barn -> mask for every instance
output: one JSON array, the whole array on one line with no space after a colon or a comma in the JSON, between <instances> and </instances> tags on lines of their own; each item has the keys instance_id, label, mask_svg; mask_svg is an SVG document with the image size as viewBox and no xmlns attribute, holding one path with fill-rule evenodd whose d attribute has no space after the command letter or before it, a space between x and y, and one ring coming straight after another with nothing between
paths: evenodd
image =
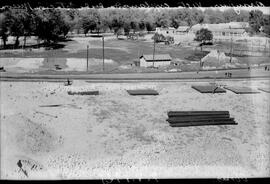
<instances>
[{"instance_id":1,"label":"barn","mask_svg":"<svg viewBox=\"0 0 270 184\"><path fill-rule=\"evenodd\" d=\"M140 66L143 67L154 67L167 66L171 64L172 59L170 55L168 54L163 54L161 55L142 55L140 58Z\"/></svg>"}]
</instances>

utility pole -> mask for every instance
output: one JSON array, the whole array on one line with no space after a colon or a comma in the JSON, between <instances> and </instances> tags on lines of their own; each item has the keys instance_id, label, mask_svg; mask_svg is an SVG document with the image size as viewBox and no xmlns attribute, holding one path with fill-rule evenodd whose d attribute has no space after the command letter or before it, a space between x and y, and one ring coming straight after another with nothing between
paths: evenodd
<instances>
[{"instance_id":1,"label":"utility pole","mask_svg":"<svg viewBox=\"0 0 270 184\"><path fill-rule=\"evenodd\" d=\"M104 36L103 34L102 39L103 45L102 43L103 47L103 73L104 71L104 67L105 69L104 64Z\"/></svg>"},{"instance_id":2,"label":"utility pole","mask_svg":"<svg viewBox=\"0 0 270 184\"><path fill-rule=\"evenodd\" d=\"M88 55L89 45L87 45L87 72L88 70Z\"/></svg>"},{"instance_id":3,"label":"utility pole","mask_svg":"<svg viewBox=\"0 0 270 184\"><path fill-rule=\"evenodd\" d=\"M231 64L232 58L232 35L230 30L231 39L230 48L230 60L229 60ZM231 31L231 26L229 27L230 29Z\"/></svg>"},{"instance_id":4,"label":"utility pole","mask_svg":"<svg viewBox=\"0 0 270 184\"><path fill-rule=\"evenodd\" d=\"M220 57L219 59L220 55L220 51L218 50L217 49L218 57L218 66L220 66ZM217 67L215 73L214 83L216 86L216 79L218 72Z\"/></svg>"},{"instance_id":5,"label":"utility pole","mask_svg":"<svg viewBox=\"0 0 270 184\"><path fill-rule=\"evenodd\" d=\"M154 64L155 54L155 42L156 42L154 38L154 43L153 56L153 66L154 68Z\"/></svg>"}]
</instances>

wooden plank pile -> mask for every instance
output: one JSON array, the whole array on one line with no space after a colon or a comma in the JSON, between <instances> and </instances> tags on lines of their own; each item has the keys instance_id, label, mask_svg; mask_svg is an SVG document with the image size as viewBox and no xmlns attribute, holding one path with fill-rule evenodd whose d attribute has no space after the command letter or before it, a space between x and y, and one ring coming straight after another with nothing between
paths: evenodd
<instances>
[{"instance_id":1,"label":"wooden plank pile","mask_svg":"<svg viewBox=\"0 0 270 184\"><path fill-rule=\"evenodd\" d=\"M169 111L168 114L168 119L165 121L168 121L171 127L179 127L194 126L213 125L237 125L233 118L230 117L229 111Z\"/></svg>"},{"instance_id":2,"label":"wooden plank pile","mask_svg":"<svg viewBox=\"0 0 270 184\"><path fill-rule=\"evenodd\" d=\"M260 92L256 90L249 87L245 87L231 86L228 86L224 87L224 88L233 92L237 94L251 94L260 93Z\"/></svg>"},{"instance_id":3,"label":"wooden plank pile","mask_svg":"<svg viewBox=\"0 0 270 184\"><path fill-rule=\"evenodd\" d=\"M227 91L223 89L214 85L203 85L205 86L201 85L194 85L190 87L192 87L192 88L200 92L201 93L224 93Z\"/></svg>"},{"instance_id":4,"label":"wooden plank pile","mask_svg":"<svg viewBox=\"0 0 270 184\"><path fill-rule=\"evenodd\" d=\"M76 92L68 91L68 94L71 95L99 95L99 91L86 91Z\"/></svg>"},{"instance_id":5,"label":"wooden plank pile","mask_svg":"<svg viewBox=\"0 0 270 184\"><path fill-rule=\"evenodd\" d=\"M263 88L258 88L259 90L267 93L270 93L270 87L267 88L267 87Z\"/></svg>"},{"instance_id":6,"label":"wooden plank pile","mask_svg":"<svg viewBox=\"0 0 270 184\"><path fill-rule=\"evenodd\" d=\"M127 90L127 92L131 95L158 95L160 94L156 91L151 89L138 89L134 90Z\"/></svg>"}]
</instances>

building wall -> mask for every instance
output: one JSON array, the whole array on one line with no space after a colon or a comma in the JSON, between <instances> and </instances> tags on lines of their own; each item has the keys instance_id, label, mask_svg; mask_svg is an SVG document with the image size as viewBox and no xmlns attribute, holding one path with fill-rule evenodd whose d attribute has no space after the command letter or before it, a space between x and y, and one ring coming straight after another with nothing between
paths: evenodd
<instances>
[{"instance_id":1,"label":"building wall","mask_svg":"<svg viewBox=\"0 0 270 184\"><path fill-rule=\"evenodd\" d=\"M156 28L156 32L159 34L163 34L165 37L168 36L174 36L175 33L176 35L176 30L172 29L166 29Z\"/></svg>"},{"instance_id":2,"label":"building wall","mask_svg":"<svg viewBox=\"0 0 270 184\"><path fill-rule=\"evenodd\" d=\"M157 62L146 62L144 58L141 58L140 61L140 67L148 67L152 66L156 67L165 66L169 66L171 62L172 61L167 61ZM154 65L152 64L154 63Z\"/></svg>"}]
</instances>

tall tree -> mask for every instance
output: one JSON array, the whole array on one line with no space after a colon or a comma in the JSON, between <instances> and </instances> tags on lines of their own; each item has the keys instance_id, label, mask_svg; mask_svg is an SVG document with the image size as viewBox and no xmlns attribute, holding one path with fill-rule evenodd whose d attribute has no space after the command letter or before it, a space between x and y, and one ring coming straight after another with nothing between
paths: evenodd
<instances>
[{"instance_id":1,"label":"tall tree","mask_svg":"<svg viewBox=\"0 0 270 184\"><path fill-rule=\"evenodd\" d=\"M224 21L227 23L235 21L237 16L238 16L236 12L231 8L232 9L228 9L223 12Z\"/></svg>"},{"instance_id":2,"label":"tall tree","mask_svg":"<svg viewBox=\"0 0 270 184\"><path fill-rule=\"evenodd\" d=\"M263 31L269 38L270 34L270 15L264 15L264 22Z\"/></svg>"},{"instance_id":3,"label":"tall tree","mask_svg":"<svg viewBox=\"0 0 270 184\"><path fill-rule=\"evenodd\" d=\"M204 45L206 41L211 41L213 39L213 35L211 31L207 29L203 28L199 30L196 32L195 39L193 40L201 42L200 47L201 45L201 52L202 50L203 43Z\"/></svg>"},{"instance_id":4,"label":"tall tree","mask_svg":"<svg viewBox=\"0 0 270 184\"><path fill-rule=\"evenodd\" d=\"M209 8L205 10L204 13L205 14L204 23L216 24L217 23L223 23L224 21L223 13L219 10L215 10L211 8Z\"/></svg>"},{"instance_id":5,"label":"tall tree","mask_svg":"<svg viewBox=\"0 0 270 184\"><path fill-rule=\"evenodd\" d=\"M47 43L53 42L57 42L61 36L65 36L67 33L69 28L68 27L65 22L63 17L61 14L60 10L54 9L44 9L46 10L37 9L35 12L35 20L36 24L35 35L37 35L39 39L43 40Z\"/></svg>"},{"instance_id":6,"label":"tall tree","mask_svg":"<svg viewBox=\"0 0 270 184\"><path fill-rule=\"evenodd\" d=\"M263 26L264 25L263 12L259 10L252 10L251 12L250 10L249 17L249 24L253 32L254 31L256 33L258 33L260 30L261 26Z\"/></svg>"},{"instance_id":7,"label":"tall tree","mask_svg":"<svg viewBox=\"0 0 270 184\"><path fill-rule=\"evenodd\" d=\"M4 10L0 12L0 35L3 42L3 48L6 48L6 44L10 31L10 25L12 24L11 13L9 9L4 9Z\"/></svg>"},{"instance_id":8,"label":"tall tree","mask_svg":"<svg viewBox=\"0 0 270 184\"><path fill-rule=\"evenodd\" d=\"M15 37L16 39L14 45L14 46L16 49L19 45L19 37L24 35L24 31L25 27L24 26L24 22L26 22L28 17L27 12L23 9L12 8L11 11L11 16L12 24L10 25L10 29L11 35Z\"/></svg>"}]
</instances>

